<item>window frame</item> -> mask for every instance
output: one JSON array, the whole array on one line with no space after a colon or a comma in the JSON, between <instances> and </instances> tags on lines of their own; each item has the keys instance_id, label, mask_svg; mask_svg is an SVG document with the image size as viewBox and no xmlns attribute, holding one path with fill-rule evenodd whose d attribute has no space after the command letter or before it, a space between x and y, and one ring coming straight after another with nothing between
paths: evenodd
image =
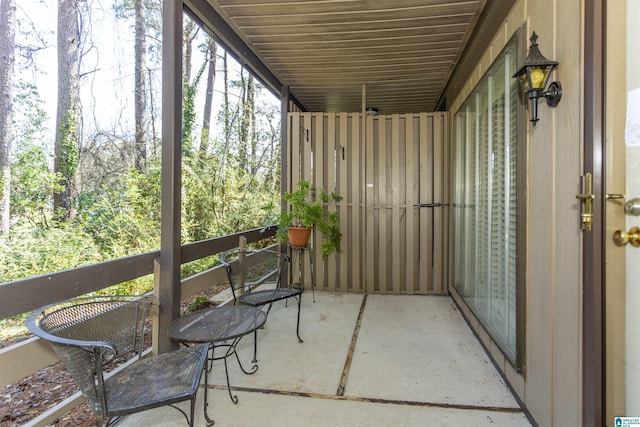
<instances>
[{"instance_id":1,"label":"window frame","mask_svg":"<svg viewBox=\"0 0 640 427\"><path fill-rule=\"evenodd\" d=\"M516 243L515 300L515 357L509 357L514 352L505 348L503 343L492 336L492 327L484 315L479 313L477 307L468 301L467 292L468 283L457 283L457 278L454 272L452 285L483 328L488 332L493 343L498 346L508 362L522 375L526 372L525 346L526 340L526 254L527 244L526 235L527 225L528 177L528 163L527 112L523 97L516 85L515 118L516 156L515 161L516 169L515 232ZM460 105L459 109L453 113L452 129L454 146L452 155L453 185L454 190L468 181L469 162L479 162L479 154L473 149L473 159L468 158L468 138L476 139L475 130L469 127L469 117L464 116L465 123L462 127L457 118L460 113L468 114L465 110L468 104L478 93L478 88L489 85L489 74L498 60L503 60L507 49L515 45L516 64L523 63L527 48L526 43L526 30L523 25L509 40L483 75ZM471 237L464 231L472 226L469 217L462 217L463 225L454 210L452 219L453 233L453 272L457 270L457 263L469 252L464 249L470 244ZM459 167L460 150L465 150L463 166L463 171ZM471 263L465 262L464 277L469 277ZM464 204L468 203L468 189L461 192ZM460 145L460 132L465 143ZM477 277L477 264L473 273ZM489 106L488 113L493 107Z\"/></svg>"}]
</instances>

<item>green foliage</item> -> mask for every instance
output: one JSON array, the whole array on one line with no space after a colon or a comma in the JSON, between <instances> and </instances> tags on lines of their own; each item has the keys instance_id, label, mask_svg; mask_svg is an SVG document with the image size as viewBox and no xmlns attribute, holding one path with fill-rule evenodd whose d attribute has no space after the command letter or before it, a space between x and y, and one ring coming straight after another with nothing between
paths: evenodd
<instances>
[{"instance_id":1,"label":"green foliage","mask_svg":"<svg viewBox=\"0 0 640 427\"><path fill-rule=\"evenodd\" d=\"M217 254L188 263L181 265L181 278L188 277L192 275L212 268L220 264L219 259L219 254Z\"/></svg>"},{"instance_id":2,"label":"green foliage","mask_svg":"<svg viewBox=\"0 0 640 427\"><path fill-rule=\"evenodd\" d=\"M130 170L119 185L106 186L84 194L79 199L79 209L82 214L82 229L91 237L102 253L111 257L117 257L154 250L159 247L160 229L160 171L157 164L151 164L144 174L134 169Z\"/></svg>"},{"instance_id":3,"label":"green foliage","mask_svg":"<svg viewBox=\"0 0 640 427\"><path fill-rule=\"evenodd\" d=\"M47 228L49 223L50 209L49 209L51 194L59 188L57 176L48 169L47 158L41 147L30 141L26 141L18 148L11 170L11 202L10 206L12 218L18 218L18 223L22 224L26 222L37 228Z\"/></svg>"},{"instance_id":4,"label":"green foliage","mask_svg":"<svg viewBox=\"0 0 640 427\"><path fill-rule=\"evenodd\" d=\"M194 300L190 302L187 307L187 311L192 312L213 306L215 306L215 305L208 297L204 296L197 296L197 297L193 299Z\"/></svg>"},{"instance_id":5,"label":"green foliage","mask_svg":"<svg viewBox=\"0 0 640 427\"><path fill-rule=\"evenodd\" d=\"M217 207L215 197L215 189L213 179L213 171L218 163L217 159L208 159L204 163L190 157L183 160L183 241L198 241L212 236L211 232L216 229L216 211Z\"/></svg>"},{"instance_id":6,"label":"green foliage","mask_svg":"<svg viewBox=\"0 0 640 427\"><path fill-rule=\"evenodd\" d=\"M64 224L59 227L36 229L30 226L17 226L13 228L9 235L0 235L0 259L4 260L0 265L0 282L10 281L89 264L104 261L105 259L90 237L74 225Z\"/></svg>"},{"instance_id":7,"label":"green foliage","mask_svg":"<svg viewBox=\"0 0 640 427\"><path fill-rule=\"evenodd\" d=\"M43 102L37 89L34 84L22 81L18 81L13 89L15 91L13 104L14 116L14 123L13 130L16 134L16 141L33 142L37 140L42 140L46 134L45 124L47 117L46 113L43 107Z\"/></svg>"},{"instance_id":8,"label":"green foliage","mask_svg":"<svg viewBox=\"0 0 640 427\"><path fill-rule=\"evenodd\" d=\"M78 133L78 125L79 117L75 107L72 103L64 118L61 127L62 138L60 158L60 172L63 184L68 185L75 175L77 170L79 160Z\"/></svg>"},{"instance_id":9,"label":"green foliage","mask_svg":"<svg viewBox=\"0 0 640 427\"><path fill-rule=\"evenodd\" d=\"M119 1L115 1L113 5L113 10L116 17L120 19L131 19L134 17L134 13L135 1L133 0L121 0Z\"/></svg>"},{"instance_id":10,"label":"green foliage","mask_svg":"<svg viewBox=\"0 0 640 427\"><path fill-rule=\"evenodd\" d=\"M46 136L45 122L47 118L37 89L34 85L20 81L15 85L14 114L14 122L15 142L12 159L11 168L10 214L15 226L24 226L30 224L35 227L44 228L48 227L49 217L50 198L54 191L60 191L56 175L51 172L49 166L50 160L43 146L43 141Z\"/></svg>"},{"instance_id":11,"label":"green foliage","mask_svg":"<svg viewBox=\"0 0 640 427\"><path fill-rule=\"evenodd\" d=\"M182 139L183 155L190 156L192 149L192 138L196 117L196 105L195 101L200 80L208 64L208 60L205 60L191 83L185 85L184 89L185 93L183 105L183 116Z\"/></svg>"},{"instance_id":12,"label":"green foliage","mask_svg":"<svg viewBox=\"0 0 640 427\"><path fill-rule=\"evenodd\" d=\"M140 278L108 287L96 292L92 295L141 295L153 291L153 278L149 276Z\"/></svg>"},{"instance_id":13,"label":"green foliage","mask_svg":"<svg viewBox=\"0 0 640 427\"><path fill-rule=\"evenodd\" d=\"M108 123L97 116L94 103L82 99L85 110L80 117L71 110L62 126L63 140L59 174L53 172L53 152L55 129L46 129L49 122L36 86L19 81L14 92L14 149L11 161L11 229L9 235L0 235L0 283L53 272L159 249L161 216L160 137L157 125L161 104L157 84L161 80L156 73L159 57L158 42L148 46L149 100L151 111L149 127L150 144L146 171L140 172L133 168L133 130L128 128L131 119L126 104L129 100L123 96L124 104L109 106L114 114L114 122ZM275 107L264 107L257 83L255 108L256 122L255 150L244 154L251 158L240 159L239 149L241 93L248 93L248 87L232 88L232 92L221 95L232 104L211 128L209 146L196 154L192 147L200 136L197 120L201 96L199 84L208 64L205 60L190 84L184 87L182 182L182 242L198 241L257 227L262 223L261 205L279 200L279 102L274 102ZM63 192L72 179L77 184L76 217L72 220L53 223L53 195ZM152 288L152 277L144 277L130 282L116 285L99 293L144 293ZM182 275L191 275L217 264L217 255L182 266ZM120 20L133 20L133 0L118 0L114 6ZM160 1L146 1L148 26L160 18ZM249 167L239 167L243 160ZM236 71L229 67L229 76ZM89 119L93 112L95 123Z\"/></svg>"}]
</instances>

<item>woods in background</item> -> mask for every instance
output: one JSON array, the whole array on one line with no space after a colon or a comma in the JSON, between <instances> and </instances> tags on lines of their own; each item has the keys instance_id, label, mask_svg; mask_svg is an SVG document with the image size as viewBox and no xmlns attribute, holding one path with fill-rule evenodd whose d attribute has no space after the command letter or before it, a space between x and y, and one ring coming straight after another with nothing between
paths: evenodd
<instances>
[{"instance_id":1,"label":"woods in background","mask_svg":"<svg viewBox=\"0 0 640 427\"><path fill-rule=\"evenodd\" d=\"M0 259L0 283L159 248L160 230L161 84L161 2L157 0L116 0L108 1L62 0L30 1L0 0ZM279 198L280 119L279 101L205 32L185 15L183 39L183 164L182 229L184 242L205 239L263 225L260 206Z\"/></svg>"}]
</instances>

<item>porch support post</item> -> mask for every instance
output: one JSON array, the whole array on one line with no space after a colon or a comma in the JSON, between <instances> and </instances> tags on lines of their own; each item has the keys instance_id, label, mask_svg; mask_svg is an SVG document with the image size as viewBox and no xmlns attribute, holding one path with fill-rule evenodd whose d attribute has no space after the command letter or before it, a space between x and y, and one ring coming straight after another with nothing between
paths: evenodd
<instances>
[{"instance_id":1,"label":"porch support post","mask_svg":"<svg viewBox=\"0 0 640 427\"><path fill-rule=\"evenodd\" d=\"M281 94L281 195L283 195L287 186L288 178L288 112L290 100L289 91L289 87L286 85L282 87ZM286 202L281 197L281 209L286 209Z\"/></svg>"},{"instance_id":2,"label":"porch support post","mask_svg":"<svg viewBox=\"0 0 640 427\"><path fill-rule=\"evenodd\" d=\"M161 246L159 264L159 277L154 286L154 292L160 303L159 315L154 324L154 350L161 353L176 349L177 345L168 338L166 332L171 321L179 316L181 248L181 171L182 83L182 50L183 0L163 0L162 99L162 172L161 182L162 186L161 197Z\"/></svg>"},{"instance_id":3,"label":"porch support post","mask_svg":"<svg viewBox=\"0 0 640 427\"><path fill-rule=\"evenodd\" d=\"M289 131L288 120L288 114L289 106L291 101L289 87L288 85L283 85L281 91L281 140L280 144L281 148L281 174L280 183L281 205L280 207L283 212L287 207L286 202L283 197L287 185L289 172L288 167L289 150L288 149L288 135ZM282 279L285 284L289 283L289 268L287 268L284 273ZM287 253L286 246L281 244L281 253Z\"/></svg>"}]
</instances>

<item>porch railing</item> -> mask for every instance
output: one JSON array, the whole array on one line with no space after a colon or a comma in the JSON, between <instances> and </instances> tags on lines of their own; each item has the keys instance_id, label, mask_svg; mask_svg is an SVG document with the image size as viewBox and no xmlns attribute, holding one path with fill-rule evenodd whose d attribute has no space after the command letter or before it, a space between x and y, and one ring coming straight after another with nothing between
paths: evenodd
<instances>
[{"instance_id":1,"label":"porch railing","mask_svg":"<svg viewBox=\"0 0 640 427\"><path fill-rule=\"evenodd\" d=\"M3 319L30 311L47 304L86 294L151 274L156 274L159 269L155 268L159 258L160 251L146 253L16 281L0 284L0 318ZM48 344L37 338L31 338L22 342L0 350L0 385L6 385L36 372L46 366L57 361L57 357ZM242 232L183 245L181 251L181 263L184 264L211 256L237 247L242 236L250 244L275 236L276 227L265 229L258 228ZM226 280L226 274L221 265L181 279L181 299L187 298L221 281Z\"/></svg>"}]
</instances>

